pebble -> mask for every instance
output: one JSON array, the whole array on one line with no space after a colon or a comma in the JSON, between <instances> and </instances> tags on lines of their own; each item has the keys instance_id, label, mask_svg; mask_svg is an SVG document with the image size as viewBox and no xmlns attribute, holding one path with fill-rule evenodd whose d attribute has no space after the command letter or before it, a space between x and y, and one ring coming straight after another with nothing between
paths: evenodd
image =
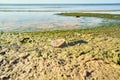
<instances>
[{"instance_id":1,"label":"pebble","mask_svg":"<svg viewBox=\"0 0 120 80\"><path fill-rule=\"evenodd\" d=\"M65 39L57 39L51 42L51 46L56 47L60 47L65 43Z\"/></svg>"}]
</instances>

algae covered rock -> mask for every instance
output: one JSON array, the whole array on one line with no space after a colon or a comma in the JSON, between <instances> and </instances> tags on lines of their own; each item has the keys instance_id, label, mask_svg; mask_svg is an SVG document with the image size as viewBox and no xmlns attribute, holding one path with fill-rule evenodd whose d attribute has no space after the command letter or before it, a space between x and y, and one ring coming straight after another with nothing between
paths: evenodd
<instances>
[{"instance_id":1,"label":"algae covered rock","mask_svg":"<svg viewBox=\"0 0 120 80\"><path fill-rule=\"evenodd\" d=\"M32 40L28 37L24 38L20 41L22 44L29 42L32 42Z\"/></svg>"}]
</instances>

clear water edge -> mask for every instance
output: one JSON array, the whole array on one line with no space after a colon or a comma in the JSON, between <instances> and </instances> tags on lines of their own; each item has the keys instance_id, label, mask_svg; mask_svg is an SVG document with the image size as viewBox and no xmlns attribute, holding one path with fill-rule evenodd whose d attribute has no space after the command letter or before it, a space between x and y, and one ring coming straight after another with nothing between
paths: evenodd
<instances>
[{"instance_id":1,"label":"clear water edge","mask_svg":"<svg viewBox=\"0 0 120 80\"><path fill-rule=\"evenodd\" d=\"M78 18L72 17L68 17L56 15L54 14L59 13L63 10L69 10L73 11L77 10L86 10L86 8L85 7L90 8L89 10L92 10L96 8L96 9L100 10L100 6L103 6L103 5L99 5L98 7L92 6L90 5L86 6L82 5L84 7L83 9L80 8L81 5L70 5L65 5L61 7L61 5L47 5L43 7L43 4L42 6L38 5L39 6L16 6L3 6L1 7L0 5L0 10L17 10L28 10L32 9L34 10L38 9L42 11L40 12L28 12L30 11L22 12L13 12L9 11L7 12L1 11L0 14L0 31L37 31L48 30L52 30L69 29L81 29L94 27L108 25L108 23L119 23L120 21L118 20L114 20L101 18L91 17L82 17ZM104 12L96 12L96 13L105 13L114 14L119 14L120 12L120 11L114 11L106 12L102 11ZM59 10L56 12L44 12L44 10ZM104 7L106 6L106 9L110 10L107 7L111 6L112 7L111 5L107 6L105 4ZM117 5L117 9L119 9L120 7L118 7L119 5ZM95 13L94 11L90 13ZM115 8L114 6L113 11ZM75 10L72 10L73 9Z\"/></svg>"}]
</instances>

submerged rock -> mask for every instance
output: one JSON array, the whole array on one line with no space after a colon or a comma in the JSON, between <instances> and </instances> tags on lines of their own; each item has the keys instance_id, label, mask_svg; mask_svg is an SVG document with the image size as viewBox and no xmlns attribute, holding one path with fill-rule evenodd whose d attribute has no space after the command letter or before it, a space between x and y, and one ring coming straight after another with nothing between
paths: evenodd
<instances>
[{"instance_id":1,"label":"submerged rock","mask_svg":"<svg viewBox=\"0 0 120 80\"><path fill-rule=\"evenodd\" d=\"M76 16L76 18L79 18L81 16Z\"/></svg>"},{"instance_id":2,"label":"submerged rock","mask_svg":"<svg viewBox=\"0 0 120 80\"><path fill-rule=\"evenodd\" d=\"M65 39L57 39L53 41L52 40L51 45L54 47L60 47L65 43Z\"/></svg>"}]
</instances>

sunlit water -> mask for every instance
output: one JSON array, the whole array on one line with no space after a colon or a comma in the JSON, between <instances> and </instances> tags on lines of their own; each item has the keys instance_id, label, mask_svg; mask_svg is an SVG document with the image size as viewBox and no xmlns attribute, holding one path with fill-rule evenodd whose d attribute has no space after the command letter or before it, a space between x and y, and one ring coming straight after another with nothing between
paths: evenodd
<instances>
[{"instance_id":1,"label":"sunlit water","mask_svg":"<svg viewBox=\"0 0 120 80\"><path fill-rule=\"evenodd\" d=\"M58 11L63 10L120 10L120 4L0 4L0 10L60 10Z\"/></svg>"},{"instance_id":2,"label":"sunlit water","mask_svg":"<svg viewBox=\"0 0 120 80\"><path fill-rule=\"evenodd\" d=\"M39 6L41 5L29 6L31 5L27 6L24 5L20 6L14 6L10 5L8 6L2 5L4 6L0 6L0 31L35 31L50 30L73 29L82 29L95 27L107 25L110 23L112 24L119 23L120 23L120 20L116 20L100 18L92 17L80 17L80 18L64 16L57 15L55 14L61 13L61 10L73 10L71 11L78 10L83 10L87 9L88 10L92 10L96 9L98 10L103 9L99 7L104 5L99 5L97 9L94 4L94 6L86 5L88 6L80 5L63 5L65 6L58 5L60 6L54 5L55 6L49 5L45 5ZM36 12L36 11L31 12L25 11L21 11L22 10L53 10L49 12L50 11L45 12L45 11ZM108 13L115 14L119 14L120 12L120 11L115 11L117 12L106 12ZM113 10L119 9L118 6L120 6L120 5L114 5ZM109 5L104 8L109 10L109 8L107 8L111 5ZM7 12L2 11L3 10L11 10ZM15 10L20 10L21 12L15 12ZM80 8L80 6L83 6L83 8ZM54 10L60 10L56 12ZM11 11L12 9L13 11L13 12Z\"/></svg>"}]
</instances>

